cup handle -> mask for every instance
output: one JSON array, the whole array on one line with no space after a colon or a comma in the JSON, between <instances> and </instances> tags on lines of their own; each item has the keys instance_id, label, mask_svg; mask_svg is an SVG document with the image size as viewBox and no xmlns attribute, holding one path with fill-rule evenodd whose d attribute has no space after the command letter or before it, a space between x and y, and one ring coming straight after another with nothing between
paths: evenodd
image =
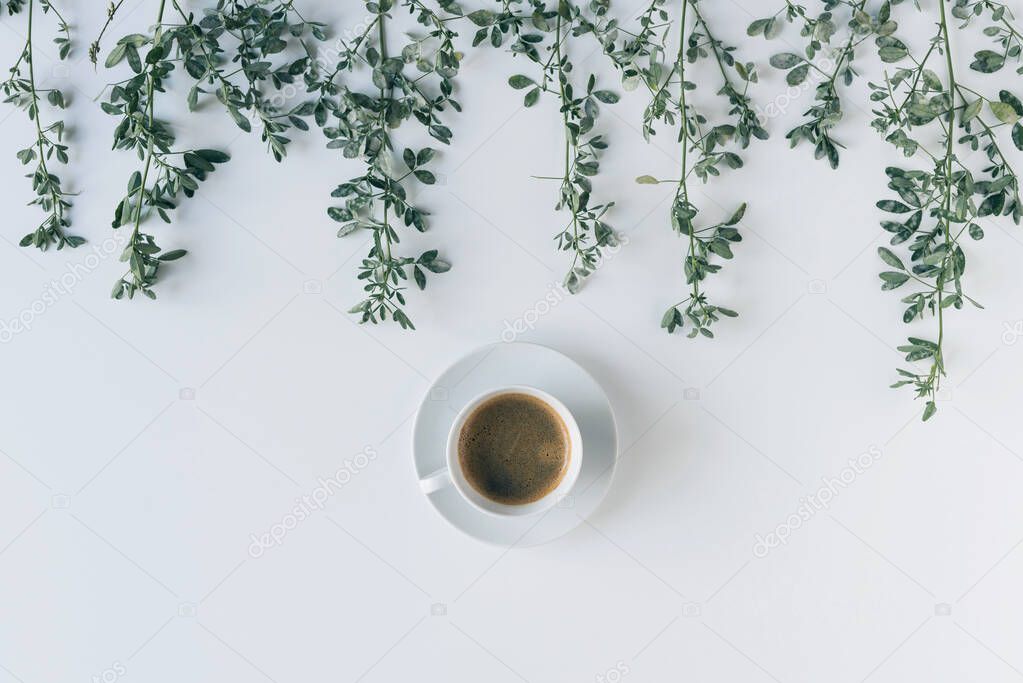
<instances>
[{"instance_id":1,"label":"cup handle","mask_svg":"<svg viewBox=\"0 0 1023 683\"><path fill-rule=\"evenodd\" d=\"M452 484L450 473L447 467L443 467L419 480L420 489L424 494L429 495Z\"/></svg>"}]
</instances>

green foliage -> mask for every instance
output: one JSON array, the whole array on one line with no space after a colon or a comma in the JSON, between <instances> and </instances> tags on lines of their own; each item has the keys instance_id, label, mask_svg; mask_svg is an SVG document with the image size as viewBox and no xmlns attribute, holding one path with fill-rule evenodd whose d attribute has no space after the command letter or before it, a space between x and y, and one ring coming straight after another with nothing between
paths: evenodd
<instances>
[{"instance_id":1,"label":"green foliage","mask_svg":"<svg viewBox=\"0 0 1023 683\"><path fill-rule=\"evenodd\" d=\"M308 131L308 125L303 118L312 114L312 102L301 102L285 108L273 105L275 98L288 104L280 89L300 83L312 60L305 38L321 41L326 39L324 24L305 20L290 1L274 0L218 0L216 6L205 10L198 23L192 13L185 14L176 1L173 5L185 23L181 30L190 33L192 44L184 57L183 69L197 81L188 94L189 110L196 110L205 94L212 93L240 129L250 133L253 122L258 122L261 137L276 160L281 162L290 139L285 134L290 127ZM283 56L297 43L306 51L305 55L296 59Z\"/></svg>"},{"instance_id":2,"label":"green foliage","mask_svg":"<svg viewBox=\"0 0 1023 683\"><path fill-rule=\"evenodd\" d=\"M34 169L26 177L31 179L34 197L28 204L39 206L46 216L39 225L20 239L20 246L33 246L43 251L55 244L58 250L66 246L75 247L85 242L82 237L67 234L71 223L68 212L71 206L70 194L63 190L61 179L49 169L49 162L69 163L68 147L63 141L66 126L61 119L47 124L43 123L42 99L53 109L66 108L66 97L58 88L44 89L37 87L34 60L35 9L37 4L43 13L53 13L58 23L58 31L53 43L57 44L59 58L64 61L71 51L70 31L67 23L50 0L19 0L0 6L0 14L5 6L11 15L21 13L27 4L27 34L25 43L17 61L9 70L9 77L0 84L6 102L24 110L35 126L35 140L15 155L23 165L35 164Z\"/></svg>"},{"instance_id":3,"label":"green foliage","mask_svg":"<svg viewBox=\"0 0 1023 683\"><path fill-rule=\"evenodd\" d=\"M577 76L569 54L571 41L584 36L594 36L603 43L606 32L614 30L615 22L606 18L609 0L591 0L586 11L571 0L559 0L552 4L544 0L502 0L501 12L477 11L467 16L478 28L473 41L474 46L488 41L494 48L508 43L513 56L522 56L539 68L534 76L516 74L508 80L512 88L526 91L523 100L525 107L535 106L542 94L556 98L561 116L564 139L564 163L561 175L546 177L561 183L555 210L569 212L570 218L566 225L554 238L558 249L572 253L572 260L563 285L572 293L579 291L585 278L598 269L603 248L618 246L619 238L603 218L615 202L596 203L592 201L592 178L599 174L600 156L609 145L604 136L594 130L602 104L614 104L619 98L615 92L596 88L596 75Z\"/></svg>"},{"instance_id":4,"label":"green foliage","mask_svg":"<svg viewBox=\"0 0 1023 683\"><path fill-rule=\"evenodd\" d=\"M451 267L433 248L415 257L395 254L400 238L394 223L399 222L420 232L427 230L427 212L409 201L406 184L434 185L437 176L427 167L436 154L434 148L403 148L399 157L394 139L396 132L414 123L440 144L449 144L453 134L440 117L447 109L462 110L452 94L460 60L452 42L457 35L448 25L449 18L427 7L421 0L400 0L398 6L407 10L422 28L422 34L411 36L395 57L389 54L386 32L394 0L367 0L366 9L373 18L359 36L343 42L336 66L326 74L313 64L305 78L308 89L317 96L312 106L313 118L328 140L327 148L339 150L345 158L363 160L365 172L344 182L331 193L344 204L328 208L328 215L340 224L338 237L366 230L372 237L370 251L360 264L358 279L364 281L365 298L350 309L365 323L392 320L405 329L415 329L406 312L405 283L411 278L420 290L426 287L428 273L444 273ZM366 93L352 89L338 78L359 68L369 68L375 92ZM453 2L441 2L444 11L459 17L460 11Z\"/></svg>"},{"instance_id":5,"label":"green foliage","mask_svg":"<svg viewBox=\"0 0 1023 683\"><path fill-rule=\"evenodd\" d=\"M696 221L699 209L691 202L688 183L691 175L704 182L719 175L723 168L738 169L744 164L733 148L745 149L753 138L766 140L768 133L761 125L748 94L749 86L758 80L754 64L737 61L733 54L735 49L715 37L701 12L698 0L681 0L679 43L670 62L665 62L665 57L672 52L666 43L670 21L663 0L653 0L641 17L639 32L624 32L627 37L619 44L614 33L608 33L604 49L621 71L626 88L644 84L651 98L644 114L643 131L647 139L656 133L656 124L679 127L680 177L677 181L661 181L647 174L636 179L639 184L675 182L676 190L670 211L672 229L687 240L682 272L689 289L688 297L669 307L662 317L661 326L669 333L688 327L688 337L714 337L711 326L722 317L736 317L736 311L712 304L702 287L707 276L722 269L718 261L733 258L732 245L742 239L737 227L747 209L744 202L726 221L699 228ZM691 71L703 61L710 61L720 76L718 95L726 99L729 107L725 121L712 122L693 105L688 95L699 86ZM686 20L691 12L691 26Z\"/></svg>"},{"instance_id":6,"label":"green foliage","mask_svg":"<svg viewBox=\"0 0 1023 683\"><path fill-rule=\"evenodd\" d=\"M816 156L838 166L840 144L831 137L831 130L843 115L838 83L849 85L857 74L854 60L858 46L872 37L885 79L869 85L874 117L871 125L907 157L907 164L887 168L888 186L895 197L880 199L876 207L891 215L880 224L890 234L891 247L903 245L904 253L884 247L878 253L887 268L880 273L882 291L914 289L902 298L906 324L931 316L937 320L937 339L911 338L901 349L909 363L926 363L924 370L900 368L896 387L909 386L926 402L923 418L928 419L936 413L936 396L945 373L945 313L976 302L964 293L966 254L961 244L964 234L975 240L983 239L984 231L977 221L986 216L1011 216L1017 224L1023 214L1017 176L1002 150L1006 131L1013 145L1023 151L1023 105L1003 75L996 95L977 91L957 78L951 29L958 28L967 42L969 29L978 19L988 22L981 32L995 43L995 48L975 51L969 69L978 74L998 73L1009 63L1021 74L1021 35L1006 5L994 0L940 0L925 21L933 20L936 30L923 54L916 55L895 35L899 25L890 15L900 0L884 0L872 16L864 0L825 0L823 10L815 15L801 5L785 0L785 6L772 16L752 22L747 33L772 38L781 33L780 22L800 24L805 46L802 53L786 52L772 56L771 66L787 71L788 83L799 83L815 71L824 80L817 85L815 103L807 113L807 120L787 135L794 145L804 138L814 144ZM967 164L971 151L982 150L985 161L976 168ZM846 26L846 38L835 42L839 24ZM831 62L827 67L813 60L823 54ZM908 162L921 157L921 165ZM936 137L941 145L932 150Z\"/></svg>"},{"instance_id":7,"label":"green foliage","mask_svg":"<svg viewBox=\"0 0 1023 683\"><path fill-rule=\"evenodd\" d=\"M135 151L143 166L129 177L125 193L116 205L112 225L116 229L130 224L132 233L120 259L128 264L128 270L114 285L111 295L115 299L133 298L138 292L153 300L157 297L154 289L162 264L176 260L185 254L184 250L163 251L153 235L141 230L143 223L154 213L166 223L171 223L169 212L176 208L182 196L191 197L216 166L229 160L228 155L220 151L205 149L173 150L175 137L168 123L158 118L155 112L156 94L166 92L166 85L177 64L192 59L199 48L194 38L193 26L187 23L164 23L165 0L161 0L153 33L127 35L120 39L107 57L106 64L111 68L126 60L131 73L128 78L113 84L107 100L101 104L105 113L121 118L114 132L114 149ZM177 2L170 0L177 10Z\"/></svg>"},{"instance_id":8,"label":"green foliage","mask_svg":"<svg viewBox=\"0 0 1023 683\"><path fill-rule=\"evenodd\" d=\"M1023 73L1023 64L1021 64L1021 52L1023 36L1013 22L1014 18L1006 5L992 0L955 0L951 11L952 15L963 22L962 27L968 26L974 19L981 18L989 19L991 23L983 29L983 35L990 38L998 50L982 50L975 52L970 68L981 73L993 73L1002 69L1007 63L1015 64L1017 74Z\"/></svg>"},{"instance_id":9,"label":"green foliage","mask_svg":"<svg viewBox=\"0 0 1023 683\"><path fill-rule=\"evenodd\" d=\"M121 257L130 269L113 287L113 298L133 297L137 292L154 299L160 265L184 256L184 249L162 253L154 236L139 229L147 217L154 212L167 224L181 197L191 197L208 174L229 158L225 153L210 149L174 150L174 134L168 124L155 116L155 94L165 92L165 84L178 64L193 81L186 98L190 112L200 106L203 98L211 94L241 130L249 132L257 121L262 139L276 160L284 158L290 138L285 135L289 128L309 129L303 117L312 115L313 102L302 102L283 109L273 104L283 88L300 82L310 68L311 59L305 39L325 40L324 24L305 20L288 0L220 0L204 10L201 20L183 9L177 0L160 0L157 23L152 33L122 36L106 56L105 66L110 69L126 62L133 76L112 85L108 100L101 105L107 113L121 117L114 136L114 148L134 150L142 162L142 169L130 177L126 192L115 209L113 226L133 225L130 240ZM94 64L100 52L100 40L124 0L108 7L107 21L89 53ZM296 59L284 56L292 47L301 47L306 55ZM165 22L164 13L170 8L179 20Z\"/></svg>"},{"instance_id":10,"label":"green foliage","mask_svg":"<svg viewBox=\"0 0 1023 683\"><path fill-rule=\"evenodd\" d=\"M107 9L107 16L103 26L99 34L90 46L88 52L89 59L95 68L98 62L98 57L101 51L101 44L106 31L110 26L116 14L126 0L110 0Z\"/></svg>"},{"instance_id":11,"label":"green foliage","mask_svg":"<svg viewBox=\"0 0 1023 683\"><path fill-rule=\"evenodd\" d=\"M908 47L894 36L898 24L891 19L891 8L902 0L885 0L873 16L867 13L867 0L826 0L820 13L813 13L804 6L785 0L785 6L770 17L756 20L749 25L747 32L750 36L762 35L769 39L779 36L785 23L798 24L805 46L801 54L786 52L774 55L770 60L772 67L786 71L786 83L791 86L801 86L812 74L817 81L814 103L805 113L803 122L789 131L786 136L793 148L804 140L813 146L815 159L826 159L832 168L838 168L841 144L832 135L832 130L843 118L842 99L839 90L840 86L850 86L858 73L855 62L857 47L873 36L881 62L897 62L907 55Z\"/></svg>"},{"instance_id":12,"label":"green foliage","mask_svg":"<svg viewBox=\"0 0 1023 683\"><path fill-rule=\"evenodd\" d=\"M1018 224L1023 214L1017 175L1002 151L1004 127L1011 127L1010 139L1020 149L1023 136L1018 123L1023 111L1019 98L1003 87L994 98L966 85L954 68L955 56L944 2L939 2L937 28L923 57L911 57L912 65L889 70L883 83L871 83L871 100L875 103L873 127L907 156L907 165L887 168L888 186L896 197L877 201L878 208L893 216L880 224L891 236L892 247L904 246L904 257L889 248L879 248L879 256L889 269L880 274L883 290L903 289L903 321L909 323L930 316L937 320L936 340L909 337L908 344L899 347L908 362L926 364L923 370L900 368L894 387L909 386L926 402L924 420L936 413L936 396L945 373L945 314L951 309L961 309L965 303L981 307L963 291L967 258L962 244L964 233L976 241L985 235L977 220L987 216L1010 216ZM997 35L1006 41L1002 57L1018 56L1018 48L1013 52L1011 16L997 2L956 0L950 14L965 21L958 27L965 33L974 17L987 16L997 24ZM983 75L1001 69L979 51L970 69ZM985 160L978 169L967 164L971 152L982 148ZM940 139L940 148L930 149L931 139ZM923 158L919 167L908 163L914 158ZM1009 84L1001 77L997 85Z\"/></svg>"}]
</instances>

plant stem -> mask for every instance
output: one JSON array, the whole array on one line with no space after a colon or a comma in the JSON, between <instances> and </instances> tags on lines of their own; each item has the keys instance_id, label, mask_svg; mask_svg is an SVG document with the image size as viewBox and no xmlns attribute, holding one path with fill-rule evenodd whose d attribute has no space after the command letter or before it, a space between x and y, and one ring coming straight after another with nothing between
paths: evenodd
<instances>
[{"instance_id":1,"label":"plant stem","mask_svg":"<svg viewBox=\"0 0 1023 683\"><path fill-rule=\"evenodd\" d=\"M44 145L44 134L40 120L39 99L37 91L34 70L33 45L33 19L35 0L29 0L28 18L27 23L26 58L28 66L31 103L30 108L30 116L33 120L37 131L37 137L36 144L39 156L39 168L46 177L53 205L52 211L56 213L58 209L59 197L49 182L49 174L46 163Z\"/></svg>"},{"instance_id":2,"label":"plant stem","mask_svg":"<svg viewBox=\"0 0 1023 683\"><path fill-rule=\"evenodd\" d=\"M572 169L571 156L573 146L572 141L572 132L569 127L568 110L568 99L565 88L566 77L563 70L562 43L562 16L559 8L556 23L556 40L552 49L552 58L557 61L559 92L562 105L562 114L565 139L564 154L563 197L569 197L571 202L573 241L574 258L570 270L574 269L579 259L579 241L578 208L576 204L575 193L570 190Z\"/></svg>"},{"instance_id":3,"label":"plant stem","mask_svg":"<svg viewBox=\"0 0 1023 683\"><path fill-rule=\"evenodd\" d=\"M384 195L383 221L384 243L386 252L387 266L383 279L383 284L385 288L389 287L391 274L393 267L391 231L388 222L389 201L388 197ZM377 27L381 65L388 59L384 14L379 14L378 18ZM386 153L386 147L384 143L387 135L386 128L387 106L381 112L380 124L381 138L381 148L377 154ZM380 88L380 101L390 100L390 92L385 94L384 88Z\"/></svg>"},{"instance_id":4,"label":"plant stem","mask_svg":"<svg viewBox=\"0 0 1023 683\"><path fill-rule=\"evenodd\" d=\"M829 79L829 87L833 88L842 65L853 48L856 36L855 31L851 31L845 46L840 51L838 59L836 63L835 68ZM854 6L851 5L853 16L857 12L861 12L866 3L866 0L861 0Z\"/></svg>"},{"instance_id":5,"label":"plant stem","mask_svg":"<svg viewBox=\"0 0 1023 683\"><path fill-rule=\"evenodd\" d=\"M945 180L946 184L944 202L945 216L943 222L944 237L946 245L951 245L950 223L952 192L953 142L954 142L953 131L955 120L954 107L949 113L946 137ZM951 252L947 250L942 263L942 271L937 280L938 298L938 323L939 329L934 367L931 373L935 375L935 381L932 387L931 399L933 401L940 384L941 377L944 373L942 353L944 329L943 322L943 304L944 274ZM939 0L941 31L946 61L949 102L953 103L957 89L955 78L945 7L945 0Z\"/></svg>"},{"instance_id":6,"label":"plant stem","mask_svg":"<svg viewBox=\"0 0 1023 683\"><path fill-rule=\"evenodd\" d=\"M147 181L154 155L154 138L153 131L155 118L154 111L154 102L153 98L155 77L153 73L154 66L150 66L147 75L147 110L146 115L148 128L147 132L148 136L147 149L140 186L137 192L134 225L130 242L134 248L139 232L141 221L144 195ZM160 34L159 24L162 24L166 0L160 0L157 18L157 27L154 33L153 49L155 48Z\"/></svg>"},{"instance_id":7,"label":"plant stem","mask_svg":"<svg viewBox=\"0 0 1023 683\"><path fill-rule=\"evenodd\" d=\"M680 82L680 99L681 129L680 133L681 153L680 163L681 167L680 179L676 190L673 211L677 211L680 197L685 211L688 213L690 205L688 198L687 177L687 156L690 143L688 127L688 116L686 100L685 77L685 45L687 10L691 0L681 0L681 16L680 20L679 49L676 59L676 68ZM695 264L696 252L696 237L691 219L687 219L689 244L689 259ZM699 280L694 274L692 281L691 299L695 301L699 299ZM677 219L681 227L681 220Z\"/></svg>"},{"instance_id":8,"label":"plant stem","mask_svg":"<svg viewBox=\"0 0 1023 683\"><path fill-rule=\"evenodd\" d=\"M725 84L729 88L734 90L731 80L725 68L721 57L720 48L720 42L713 36L708 25L699 10L695 4L692 8L697 26L702 26L703 30L707 37L712 51ZM689 5L688 0L683 0L683 14L682 18L681 29L684 35L685 5Z\"/></svg>"},{"instance_id":9,"label":"plant stem","mask_svg":"<svg viewBox=\"0 0 1023 683\"><path fill-rule=\"evenodd\" d=\"M115 15L125 0L118 0L115 5L112 1L108 8L107 13L107 17L103 25L99 34L90 46L89 52L89 56L95 67L97 64L97 58L99 53L101 42L106 31L110 26Z\"/></svg>"}]
</instances>

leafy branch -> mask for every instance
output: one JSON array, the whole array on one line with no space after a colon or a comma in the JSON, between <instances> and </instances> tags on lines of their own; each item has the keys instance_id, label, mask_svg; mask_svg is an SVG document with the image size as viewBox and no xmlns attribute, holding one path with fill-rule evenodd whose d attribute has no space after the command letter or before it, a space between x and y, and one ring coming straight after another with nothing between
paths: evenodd
<instances>
[{"instance_id":1,"label":"leafy branch","mask_svg":"<svg viewBox=\"0 0 1023 683\"><path fill-rule=\"evenodd\" d=\"M1002 152L997 129L1012 126L1011 139L1018 149L1023 149L1023 103L1009 90L1001 89L996 100L965 85L957 73L945 0L938 2L937 30L922 58L908 55L913 64L885 74L884 83L871 83L871 98L877 105L873 126L909 158L921 156L927 161L924 169L888 167L889 187L899 198L877 201L878 208L893 215L909 215L903 220L885 220L881 225L892 234L891 246L908 243L909 266L892 249L879 248L881 260L892 269L881 273L882 290L894 290L909 284L917 289L901 299L907 305L902 318L907 324L928 314L936 320L936 338L909 337L908 344L899 347L908 362L926 362L925 370L900 368L894 387L909 386L926 402L922 418L927 421L937 410L936 399L945 371L946 311L963 307L965 301L980 308L980 304L965 294L963 282L967 259L960 240L964 232L977 241L985 235L977 220L987 216L1010 215L1018 225L1022 212L1017 174ZM1015 32L1005 8L997 3L956 1L950 14L966 21L960 28L969 26L969 18L989 12L993 20ZM1000 71L1006 59L993 60L982 51L977 53L970 69L982 74ZM975 150L982 146L988 163L977 175L957 152L960 148ZM919 133L937 127L941 142L940 149L929 149L927 136ZM927 65L943 56L943 77Z\"/></svg>"},{"instance_id":2,"label":"leafy branch","mask_svg":"<svg viewBox=\"0 0 1023 683\"><path fill-rule=\"evenodd\" d=\"M418 257L397 255L396 248L401 240L395 226L398 221L420 232L426 231L428 212L411 203L405 184L434 185L437 176L428 167L437 152L433 147L403 148L398 162L392 132L415 120L431 138L448 145L453 134L440 117L448 107L458 112L462 108L452 96L460 59L452 43L456 35L448 26L447 18L417 0L399 0L401 4L427 33L410 38L397 56L390 56L386 32L395 0L367 0L366 8L373 18L360 34L349 41L339 41L341 49L336 66L325 74L314 63L306 78L308 90L317 94L311 112L328 140L327 148L339 150L346 159L362 159L365 172L344 182L331 193L344 204L328 208L328 215L340 224L338 237L366 230L371 236L371 249L360 265L358 279L364 281L365 298L349 311L360 316L363 323L392 320L405 329L415 329L406 311L405 283L411 278L421 290L426 288L426 272L443 273L451 268L435 249L424 251ZM369 68L376 92L368 94L349 88L339 77L363 66ZM446 10L461 14L456 5L446 1L441 3Z\"/></svg>"},{"instance_id":3,"label":"leafy branch","mask_svg":"<svg viewBox=\"0 0 1023 683\"><path fill-rule=\"evenodd\" d=\"M67 233L71 223L68 212L71 206L70 194L64 191L61 179L50 170L48 162L68 163L68 147L63 141L66 126L61 119L48 124L43 123L41 105L43 98L54 109L65 109L66 101L62 91L56 88L44 89L38 87L35 70L35 51L34 46L36 5L44 13L52 12L58 23L58 33L54 39L61 61L68 57L71 47L70 30L67 23L50 0L16 0L5 3L10 15L21 13L27 2L27 31L26 40L18 59L9 70L9 77L0 84L6 103L12 104L26 111L35 128L35 141L17 153L17 157L24 166L35 162L35 168L27 177L31 179L34 197L28 204L39 206L45 215L43 221L20 240L20 246L34 246L42 251L55 244L58 250L66 246L75 247L85 242L84 238Z\"/></svg>"},{"instance_id":4,"label":"leafy branch","mask_svg":"<svg viewBox=\"0 0 1023 683\"><path fill-rule=\"evenodd\" d=\"M142 230L143 223L155 212L166 224L171 222L169 212L177 207L180 194L190 198L216 166L229 160L227 153L208 149L173 151L174 135L169 125L157 117L155 111L155 94L165 92L165 84L178 62L191 52L192 34L190 26L163 24L166 0L160 0L153 33L127 35L119 40L107 59L107 66L112 67L123 61L127 61L133 76L112 85L108 100L102 103L103 111L121 118L114 132L114 149L134 150L143 166L130 176L125 193L116 206L112 226L116 229L130 224L131 232L127 245L121 255L121 260L128 263L128 270L116 283L111 294L113 298L134 297L137 292L155 300L154 285L158 280L161 265L184 256L186 251L181 248L164 252L153 235Z\"/></svg>"},{"instance_id":5,"label":"leafy branch","mask_svg":"<svg viewBox=\"0 0 1023 683\"><path fill-rule=\"evenodd\" d=\"M196 81L188 95L189 110L194 111L205 94L212 93L242 131L250 132L254 122L259 124L261 138L277 161L282 161L290 139L285 135L290 127L308 131L309 125L302 119L312 114L312 102L302 102L284 110L287 100L299 95L295 85L310 68L311 57L308 46L302 41L307 35L318 41L326 40L325 24L307 20L293 7L293 0L218 0L216 6L205 11L198 23L192 13L187 13L173 0L173 6L185 24L179 30L190 39L182 66ZM306 53L297 59L282 58L296 41ZM286 87L291 94L289 99L282 92Z\"/></svg>"},{"instance_id":6,"label":"leafy branch","mask_svg":"<svg viewBox=\"0 0 1023 683\"><path fill-rule=\"evenodd\" d=\"M98 63L98 57L102 49L102 42L107 30L111 25L120 7L124 4L125 0L110 0L106 12L106 18L102 27L99 33L95 39L90 45L88 52L89 58L95 69Z\"/></svg>"},{"instance_id":7,"label":"leafy branch","mask_svg":"<svg viewBox=\"0 0 1023 683\"><path fill-rule=\"evenodd\" d=\"M738 62L733 55L734 49L714 36L696 0L680 0L679 37L673 60L665 64L661 57L669 53L666 29L657 31L669 22L662 0L653 0L641 19L640 32L628 36L621 45L606 42L605 50L612 58L626 81L637 79L645 85L652 97L644 113L643 131L646 138L656 134L656 123L679 127L680 176L674 180L661 180L649 175L640 176L636 181L642 184L674 183L676 188L670 212L673 231L687 239L682 272L689 289L687 297L667 308L660 325L670 333L689 325L688 337L714 337L711 326L721 318L738 316L734 310L711 303L703 285L706 278L722 269L713 257L727 260L733 257L731 245L742 240L737 226L746 211L746 203L742 203L727 220L699 228L695 220L699 211L690 198L689 183L692 175L704 182L718 176L724 168L738 169L744 164L741 157L729 148L734 144L745 150L752 138L767 139L767 131L761 126L748 94L749 85L758 81L754 64ZM729 107L726 121L713 123L694 106L688 94L697 89L697 81L686 71L702 61L711 61L721 80L717 94L727 100Z\"/></svg>"},{"instance_id":8,"label":"leafy branch","mask_svg":"<svg viewBox=\"0 0 1023 683\"><path fill-rule=\"evenodd\" d=\"M824 10L815 15L803 6L786 0L786 5L772 16L756 20L749 25L747 32L749 36L762 35L770 40L781 34L783 22L800 24L800 35L807 41L802 54L786 52L773 55L769 61L773 67L786 71L786 81L789 86L799 86L813 76L817 81L814 104L804 113L804 121L785 134L793 148L804 139L813 146L816 159L826 158L832 168L837 168L839 161L839 148L845 147L832 136L832 130L843 117L842 100L838 85L850 86L858 73L855 63L857 47L873 36L882 62L896 62L907 54L907 46L893 35L898 26L891 18L891 6L898 4L903 0L885 0L874 17L866 12L867 0L830 0L824 3ZM840 22L847 26L847 34L834 43ZM840 10L841 18L835 16Z\"/></svg>"},{"instance_id":9,"label":"leafy branch","mask_svg":"<svg viewBox=\"0 0 1023 683\"><path fill-rule=\"evenodd\" d=\"M564 142L563 165L560 175L542 177L560 182L555 211L568 211L569 219L565 226L554 238L558 249L573 254L563 284L570 293L578 292L584 280L599 267L603 248L617 246L620 238L604 220L605 214L614 206L614 202L591 203L592 180L599 172L599 156L609 146L604 136L593 131L602 104L614 104L620 97L612 91L596 89L596 76L590 73L585 79L585 89L580 91L573 75L575 67L568 53L572 38L599 33L609 27L600 20L607 9L607 3L593 2L597 17L588 18L577 5L567 0L559 0L554 8L548 6L546 0L528 0L529 13L518 11L524 0L503 0L500 12L480 10L468 16L479 28L473 40L474 47L488 39L495 48L511 39L510 49L513 55L521 55L540 68L535 76L515 74L508 81L512 88L526 91L523 102L526 107L535 106L542 93L554 97L558 103Z\"/></svg>"}]
</instances>

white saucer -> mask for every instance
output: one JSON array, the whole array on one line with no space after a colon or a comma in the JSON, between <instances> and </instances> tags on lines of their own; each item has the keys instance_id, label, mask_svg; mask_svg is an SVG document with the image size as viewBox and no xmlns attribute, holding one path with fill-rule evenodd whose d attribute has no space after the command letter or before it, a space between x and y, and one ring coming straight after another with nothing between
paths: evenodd
<instances>
[{"instance_id":1,"label":"white saucer","mask_svg":"<svg viewBox=\"0 0 1023 683\"><path fill-rule=\"evenodd\" d=\"M529 385L547 392L561 400L573 414L582 432L584 454L582 469L575 487L556 507L534 516L504 518L486 514L473 507L451 486L427 495L430 503L445 520L461 531L480 541L507 547L532 546L552 541L576 527L597 508L609 489L617 461L617 431L611 406L602 388L586 371L569 358L547 347L524 343L498 343L474 351L441 374L428 391L416 416L413 434L413 460L417 478L421 479L444 466L447 437L456 413L473 398L486 391L508 385Z\"/></svg>"}]
</instances>

